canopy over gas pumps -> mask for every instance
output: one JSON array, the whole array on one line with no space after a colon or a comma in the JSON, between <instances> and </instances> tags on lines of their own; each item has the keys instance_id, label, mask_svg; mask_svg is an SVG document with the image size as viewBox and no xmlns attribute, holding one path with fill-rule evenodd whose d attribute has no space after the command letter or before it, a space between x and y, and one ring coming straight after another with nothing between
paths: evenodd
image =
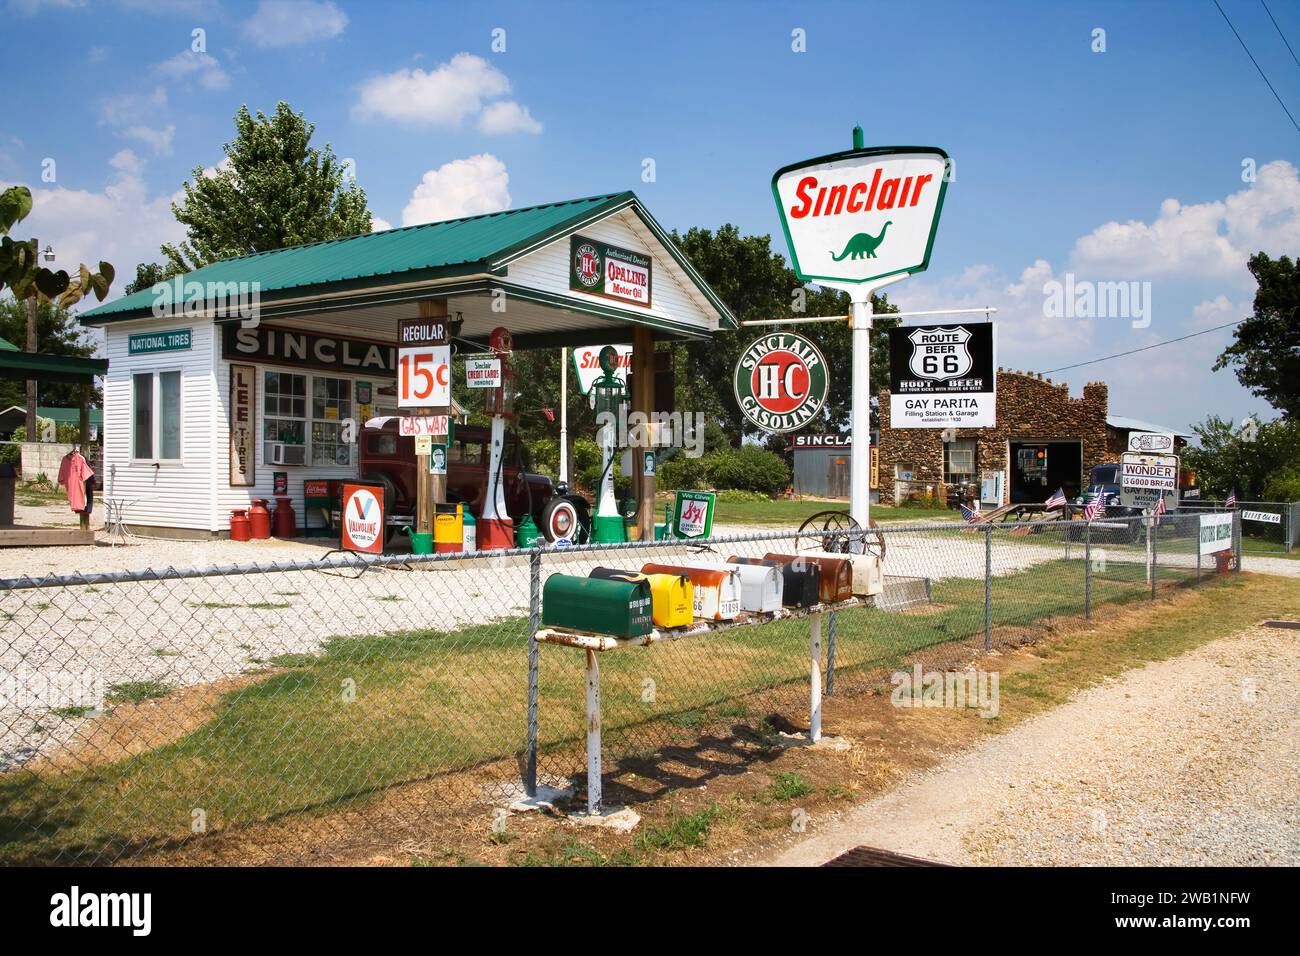
<instances>
[{"instance_id":1,"label":"canopy over gas pumps","mask_svg":"<svg viewBox=\"0 0 1300 956\"><path fill-rule=\"evenodd\" d=\"M396 373L399 322L416 318L446 321L453 345L464 351L487 351L490 333L499 326L510 330L514 350L598 344L633 344L635 351L631 406L646 411L653 407L653 342L663 339L701 338L738 326L733 316L632 192L621 192L397 229L220 261L83 313L80 321L91 326L149 328L161 322L216 323L215 347L220 353L208 369L233 361L338 369L360 376L393 377ZM636 468L642 535L653 533L653 478L643 478ZM230 398L222 393L225 374L218 374L215 430L217 447Z\"/></svg>"}]
</instances>

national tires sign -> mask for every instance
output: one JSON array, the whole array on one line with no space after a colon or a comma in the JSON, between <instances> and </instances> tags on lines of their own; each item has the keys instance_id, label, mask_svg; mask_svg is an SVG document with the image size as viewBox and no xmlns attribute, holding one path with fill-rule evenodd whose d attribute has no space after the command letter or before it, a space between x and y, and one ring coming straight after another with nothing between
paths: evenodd
<instances>
[{"instance_id":1,"label":"national tires sign","mask_svg":"<svg viewBox=\"0 0 1300 956\"><path fill-rule=\"evenodd\" d=\"M793 268L800 279L864 283L890 276L923 272L928 265L947 185L948 154L936 147L877 147L837 153L784 167L773 176L772 189L792 256Z\"/></svg>"},{"instance_id":2,"label":"national tires sign","mask_svg":"<svg viewBox=\"0 0 1300 956\"><path fill-rule=\"evenodd\" d=\"M995 327L991 322L899 328L890 329L890 428L974 428L993 427L996 423L996 366Z\"/></svg>"},{"instance_id":3,"label":"national tires sign","mask_svg":"<svg viewBox=\"0 0 1300 956\"><path fill-rule=\"evenodd\" d=\"M802 335L786 332L778 332L765 335L753 342L742 354L734 371L733 382L734 392L740 409L747 419L764 432L781 433L799 430L817 417L825 403L829 382L826 362L816 345Z\"/></svg>"},{"instance_id":4,"label":"national tires sign","mask_svg":"<svg viewBox=\"0 0 1300 956\"><path fill-rule=\"evenodd\" d=\"M570 242L570 290L600 296L647 307L652 304L652 261L650 257L637 252L579 236L572 236Z\"/></svg>"}]
</instances>

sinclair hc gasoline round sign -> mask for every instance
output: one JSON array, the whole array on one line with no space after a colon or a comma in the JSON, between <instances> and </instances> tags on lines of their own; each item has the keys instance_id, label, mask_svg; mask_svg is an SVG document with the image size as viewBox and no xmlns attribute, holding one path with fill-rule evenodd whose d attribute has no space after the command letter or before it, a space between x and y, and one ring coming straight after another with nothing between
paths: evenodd
<instances>
[{"instance_id":1,"label":"sinclair hc gasoline round sign","mask_svg":"<svg viewBox=\"0 0 1300 956\"><path fill-rule=\"evenodd\" d=\"M735 368L733 385L738 404L744 415L759 428L768 432L782 433L798 430L818 415L826 400L829 380L825 359L814 343L800 334L788 332L772 332L757 339L743 352Z\"/></svg>"}]
</instances>

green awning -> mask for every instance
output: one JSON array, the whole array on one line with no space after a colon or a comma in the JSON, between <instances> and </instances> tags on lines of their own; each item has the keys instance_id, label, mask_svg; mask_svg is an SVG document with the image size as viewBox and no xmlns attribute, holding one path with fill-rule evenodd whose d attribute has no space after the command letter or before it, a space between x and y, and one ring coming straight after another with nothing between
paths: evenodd
<instances>
[{"instance_id":1,"label":"green awning","mask_svg":"<svg viewBox=\"0 0 1300 956\"><path fill-rule=\"evenodd\" d=\"M95 376L106 375L109 363L107 359L99 359L52 355L43 353L29 353L19 350L10 342L0 338L0 378L8 379L79 383L92 383Z\"/></svg>"}]
</instances>

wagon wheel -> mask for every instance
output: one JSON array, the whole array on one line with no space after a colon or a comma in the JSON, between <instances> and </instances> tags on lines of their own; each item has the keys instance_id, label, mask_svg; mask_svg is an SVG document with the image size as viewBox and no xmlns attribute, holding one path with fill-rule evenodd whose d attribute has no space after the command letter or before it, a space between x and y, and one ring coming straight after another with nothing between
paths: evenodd
<instances>
[{"instance_id":1,"label":"wagon wheel","mask_svg":"<svg viewBox=\"0 0 1300 956\"><path fill-rule=\"evenodd\" d=\"M799 546L801 550L819 550L842 553L860 553L865 548L865 553L878 555L883 561L886 549L885 535L878 530L869 530L867 534L855 540L853 533L861 530L860 526L846 511L822 511L806 519L799 529L801 535L811 532L811 536L800 539ZM876 529L875 521L869 519L869 529ZM825 532L820 536L816 536L816 532Z\"/></svg>"}]
</instances>

